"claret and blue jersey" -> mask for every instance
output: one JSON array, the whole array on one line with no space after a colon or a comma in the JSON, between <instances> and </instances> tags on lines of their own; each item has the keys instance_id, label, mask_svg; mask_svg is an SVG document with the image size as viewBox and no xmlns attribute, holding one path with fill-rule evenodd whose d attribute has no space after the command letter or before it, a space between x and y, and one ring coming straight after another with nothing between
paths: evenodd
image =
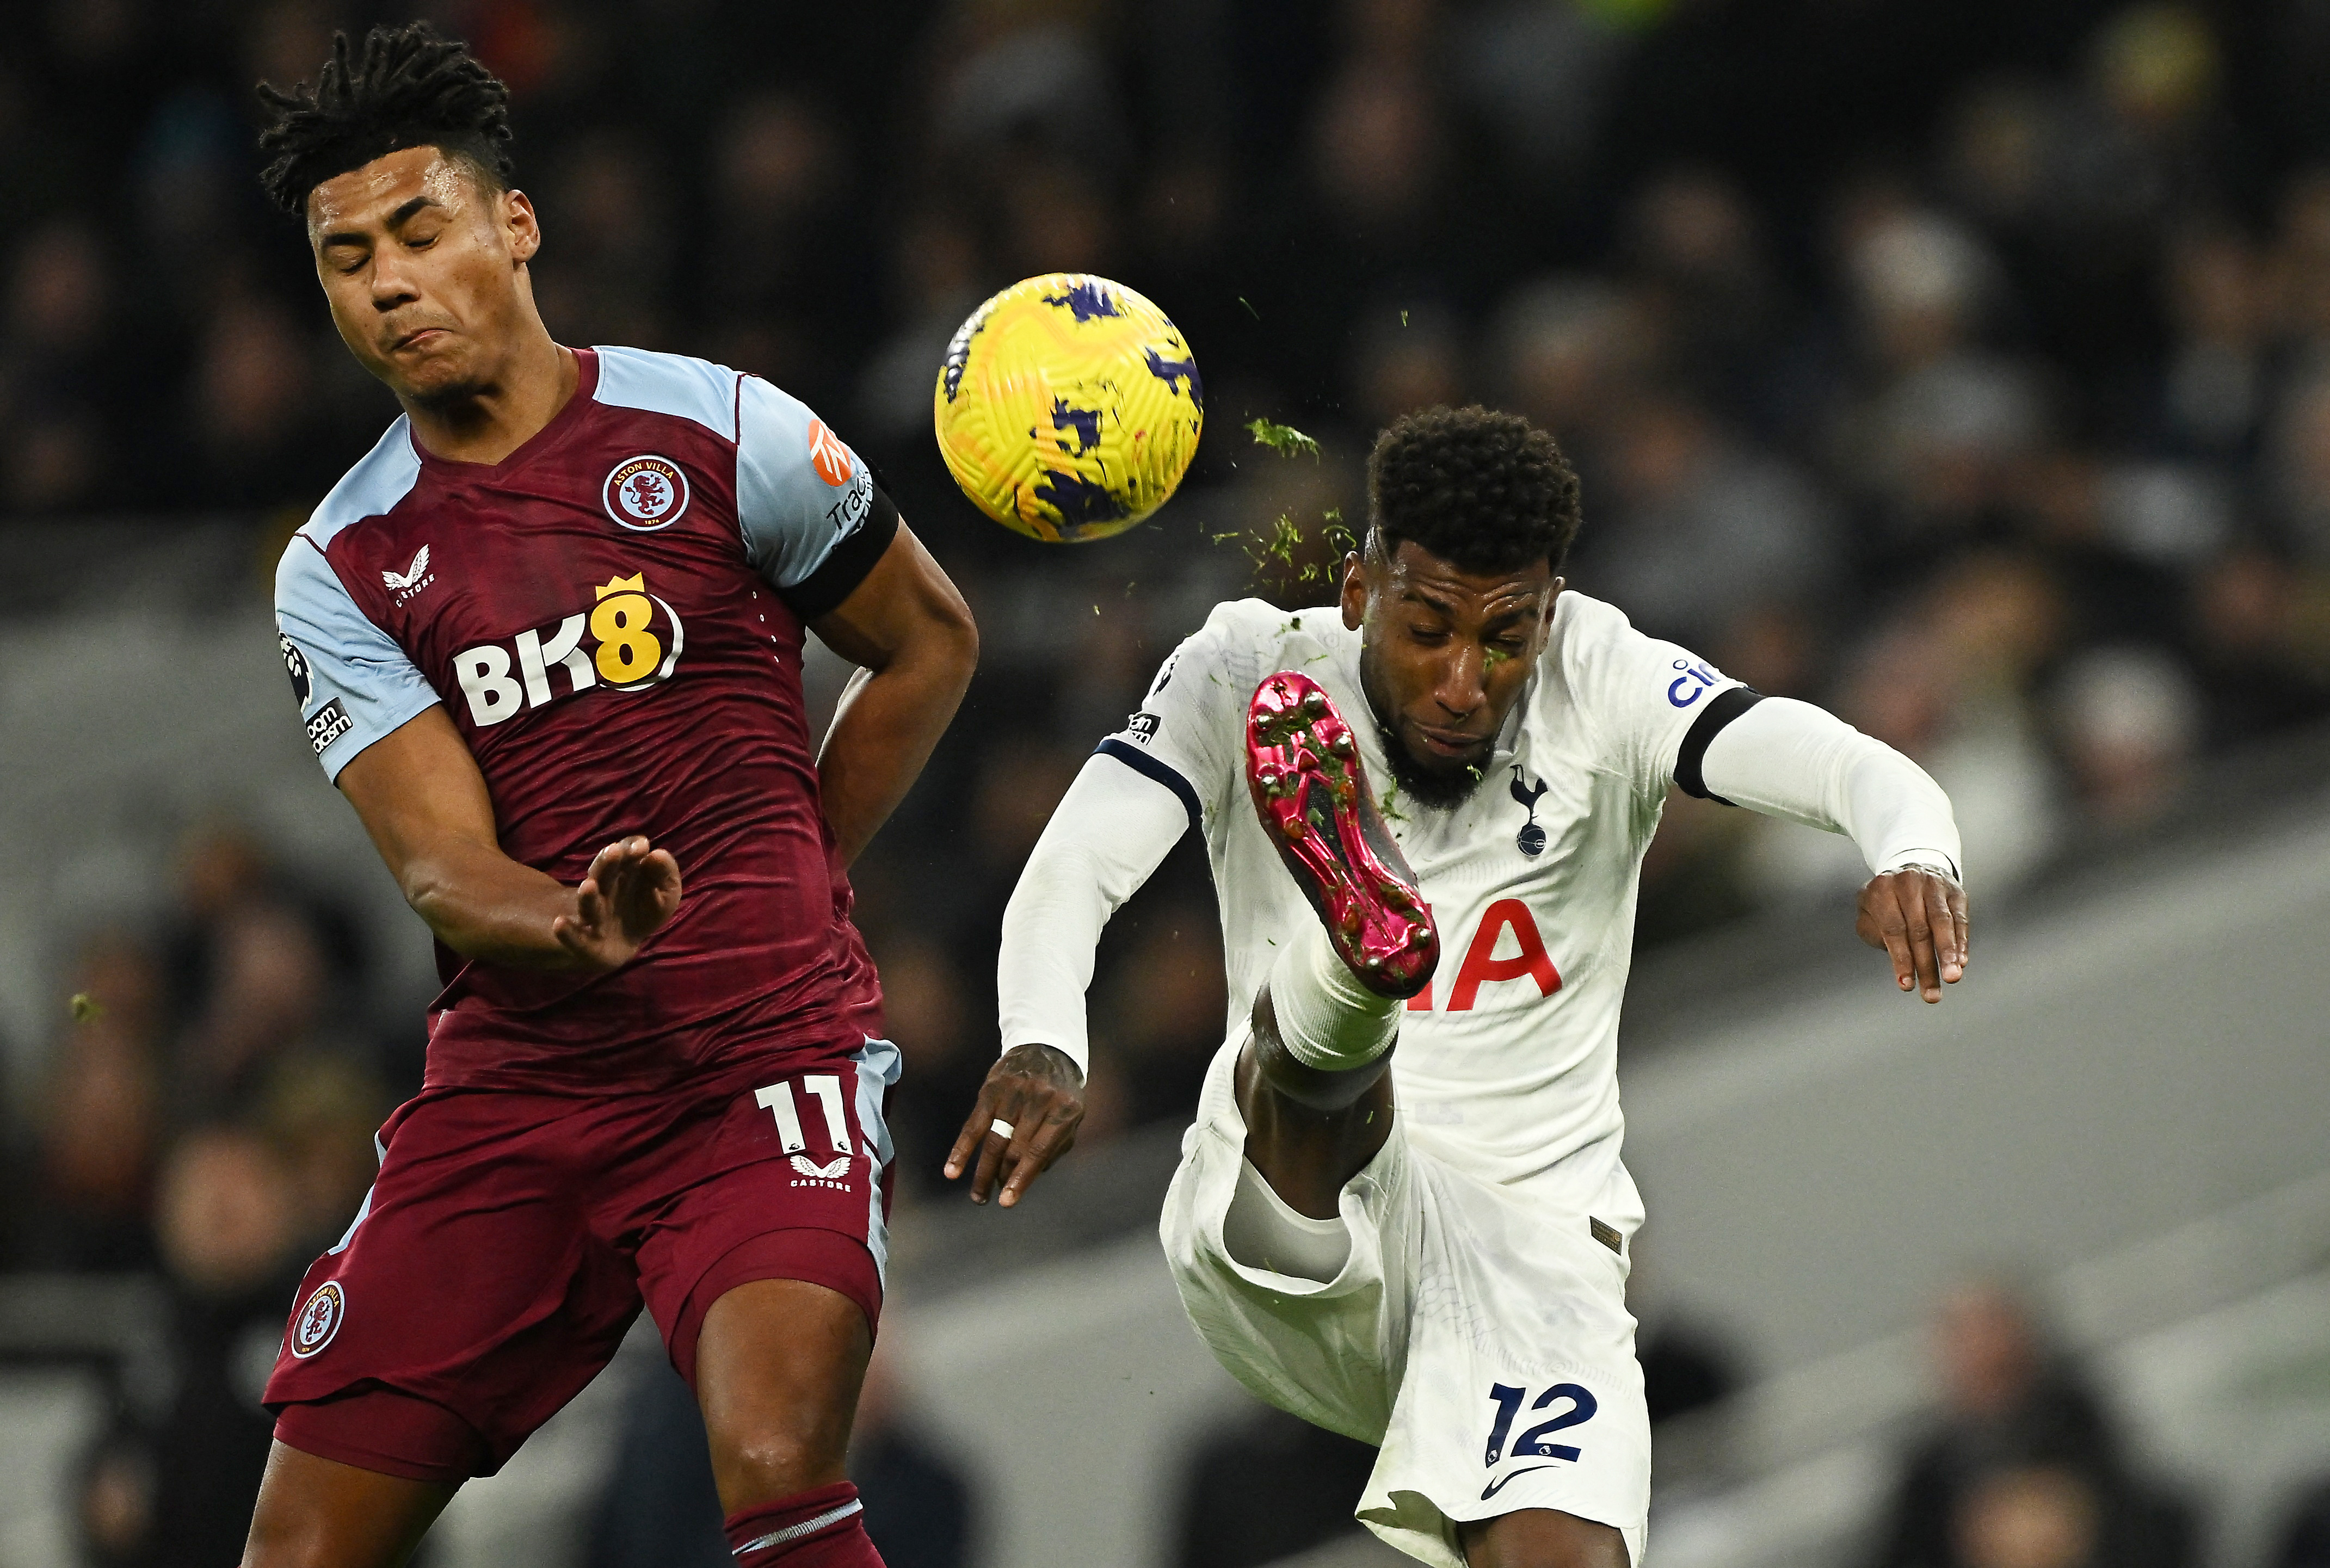
<instances>
[{"instance_id":1,"label":"claret and blue jersey","mask_svg":"<svg viewBox=\"0 0 2330 1568\"><path fill-rule=\"evenodd\" d=\"M639 832L677 856L686 889L680 912L630 966L599 977L521 971L439 955L447 987L431 1016L431 1083L558 1089L650 1088L708 1068L743 1046L851 1047L878 1029L878 986L848 916L849 896L821 810L800 683L805 624L836 607L868 573L896 532L897 516L852 450L801 404L766 382L696 359L618 348L581 350L576 392L548 425L499 464L455 463L423 452L402 418L338 485L288 547L276 579L279 641L310 743L328 775L431 705L441 703L475 756L490 792L503 852L571 885L612 838Z\"/></svg>"}]
</instances>

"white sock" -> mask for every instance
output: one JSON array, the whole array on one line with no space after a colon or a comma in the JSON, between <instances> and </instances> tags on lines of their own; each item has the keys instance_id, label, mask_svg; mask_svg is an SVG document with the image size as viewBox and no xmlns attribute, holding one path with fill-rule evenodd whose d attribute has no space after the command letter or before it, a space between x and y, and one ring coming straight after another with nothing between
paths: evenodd
<instances>
[{"instance_id":1,"label":"white sock","mask_svg":"<svg viewBox=\"0 0 2330 1568\"><path fill-rule=\"evenodd\" d=\"M1364 986L1338 955L1322 927L1306 922L1302 930L1281 949L1268 981L1280 1040L1299 1063L1324 1071L1347 1071L1370 1063L1390 1047L1397 1034L1402 1000L1380 996Z\"/></svg>"},{"instance_id":2,"label":"white sock","mask_svg":"<svg viewBox=\"0 0 2330 1568\"><path fill-rule=\"evenodd\" d=\"M1223 1242L1233 1259L1247 1266L1321 1283L1333 1282L1347 1262L1352 1243L1347 1223L1340 1217L1320 1221L1296 1212L1269 1185L1250 1160L1242 1160L1238 1186L1224 1222Z\"/></svg>"}]
</instances>

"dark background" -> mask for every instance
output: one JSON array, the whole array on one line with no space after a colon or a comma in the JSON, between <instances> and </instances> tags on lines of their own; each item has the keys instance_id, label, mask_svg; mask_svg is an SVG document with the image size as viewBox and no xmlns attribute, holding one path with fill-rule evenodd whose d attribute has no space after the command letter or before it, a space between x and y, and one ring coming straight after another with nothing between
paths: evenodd
<instances>
[{"instance_id":1,"label":"dark background","mask_svg":"<svg viewBox=\"0 0 2330 1568\"><path fill-rule=\"evenodd\" d=\"M762 373L805 399L866 455L980 611L989 654L961 722L856 878L910 1069L895 1106L911 1208L990 1054L995 925L1022 858L1076 766L1215 597L1323 600L1323 514L1362 515L1358 467L1371 432L1405 407L1482 399L1552 429L1584 476L1587 522L1570 580L1766 691L1817 699L1926 763L1957 800L1976 896L2007 900L2174 816L2206 768L2306 727L2330 697L2330 5L1680 0L858 4L511 3L414 7L57 0L16 10L0 80L0 530L232 521L256 582L289 532L396 411L331 334L298 224L257 188L253 81L311 75L335 29L427 14L471 43L514 88L518 178L543 214L537 296L555 335L696 354ZM228 1375L241 1338L274 1332L284 1274L343 1226L367 1179L369 1128L419 1074L413 1009L374 1006L363 928L231 816L189 833L175 883L137 919L90 934L56 988L101 1000L10 1088L11 1167L0 1256L23 1270L146 1272L166 1282L216 1401L125 1427L91 1470L214 1501L236 1490L150 1456L248 1452L252 1419ZM929 436L929 391L947 336L989 292L1054 269L1103 272L1148 294L1182 326L1207 378L1208 434L1181 498L1132 536L1087 547L1040 547L985 522L952 489ZM1085 1144L1185 1117L1222 1017L1220 962L1203 867L1187 845L1110 933L1094 993L1094 1111ZM1642 940L1653 947L1759 911L1846 908L1852 856L1712 806L1679 802L1646 867ZM1263 415L1317 435L1321 460L1274 457L1239 428ZM1307 541L1290 559L1262 553L1281 514Z\"/></svg>"}]
</instances>

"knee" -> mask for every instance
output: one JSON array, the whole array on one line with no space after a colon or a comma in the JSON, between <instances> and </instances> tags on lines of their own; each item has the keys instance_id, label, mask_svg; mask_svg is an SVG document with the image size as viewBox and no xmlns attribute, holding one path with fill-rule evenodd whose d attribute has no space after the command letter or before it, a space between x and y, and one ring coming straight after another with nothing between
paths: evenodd
<instances>
[{"instance_id":1,"label":"knee","mask_svg":"<svg viewBox=\"0 0 2330 1568\"><path fill-rule=\"evenodd\" d=\"M811 1282L772 1278L743 1284L722 1294L706 1315L696 1350L696 1383L720 1497L726 1512L756 1507L841 1480L857 1399L872 1344L866 1313L848 1297Z\"/></svg>"},{"instance_id":2,"label":"knee","mask_svg":"<svg viewBox=\"0 0 2330 1568\"><path fill-rule=\"evenodd\" d=\"M795 1434L776 1432L759 1434L719 1444L715 1456L715 1481L724 1510L733 1513L832 1484L845 1478L845 1457L840 1446Z\"/></svg>"}]
</instances>

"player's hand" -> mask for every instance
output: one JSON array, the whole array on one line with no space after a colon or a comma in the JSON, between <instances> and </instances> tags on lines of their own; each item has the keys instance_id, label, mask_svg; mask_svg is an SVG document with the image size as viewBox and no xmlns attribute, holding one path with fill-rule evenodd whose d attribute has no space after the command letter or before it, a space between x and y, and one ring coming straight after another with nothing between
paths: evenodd
<instances>
[{"instance_id":1,"label":"player's hand","mask_svg":"<svg viewBox=\"0 0 2330 1568\"><path fill-rule=\"evenodd\" d=\"M630 836L599 851L576 891L574 911L554 917L552 933L581 968L596 971L611 970L629 961L646 940L668 921L679 906L682 886L677 861L667 851L654 849L645 836Z\"/></svg>"},{"instance_id":2,"label":"player's hand","mask_svg":"<svg viewBox=\"0 0 2330 1568\"><path fill-rule=\"evenodd\" d=\"M1926 1003L1939 1003L1944 983L1955 984L1962 976L1968 961L1967 900L1960 884L1942 874L1915 866L1875 876L1864 886L1859 900L1857 931L1863 941L1890 954L1899 989L1917 988Z\"/></svg>"},{"instance_id":3,"label":"player's hand","mask_svg":"<svg viewBox=\"0 0 2330 1568\"><path fill-rule=\"evenodd\" d=\"M971 1188L972 1202L984 1204L1002 1175L1001 1206L1013 1206L1038 1176L1074 1146L1078 1127L1085 1113L1083 1075L1071 1058L1053 1046L1031 1044L1014 1047L992 1067L943 1167L947 1180L959 1179L977 1154ZM997 1125L1010 1129L1008 1137Z\"/></svg>"}]
</instances>

